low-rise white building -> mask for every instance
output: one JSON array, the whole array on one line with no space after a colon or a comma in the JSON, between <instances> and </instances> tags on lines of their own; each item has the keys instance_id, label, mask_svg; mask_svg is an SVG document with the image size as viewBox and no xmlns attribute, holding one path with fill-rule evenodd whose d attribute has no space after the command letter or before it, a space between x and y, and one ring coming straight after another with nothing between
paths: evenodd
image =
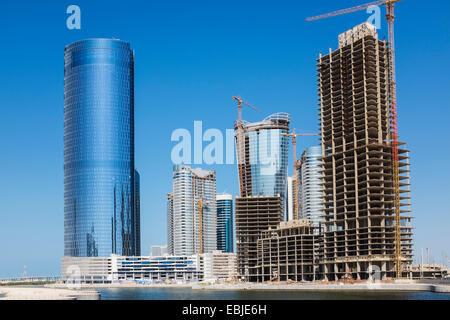
<instances>
[{"instance_id":1,"label":"low-rise white building","mask_svg":"<svg viewBox=\"0 0 450 320\"><path fill-rule=\"evenodd\" d=\"M169 282L182 283L203 281L203 273L198 255L188 256L162 256L156 257L150 256L128 256L110 255L112 256L102 258L96 257L64 257L62 261L62 273L64 281L73 283L76 282L95 283L134 282L152 283Z\"/></svg>"},{"instance_id":2,"label":"low-rise white building","mask_svg":"<svg viewBox=\"0 0 450 320\"><path fill-rule=\"evenodd\" d=\"M230 280L237 277L237 265L236 254L234 253L223 252L219 250L214 250L213 252L200 254L200 258L201 268L203 272L203 280L206 282L210 282L223 281Z\"/></svg>"}]
</instances>

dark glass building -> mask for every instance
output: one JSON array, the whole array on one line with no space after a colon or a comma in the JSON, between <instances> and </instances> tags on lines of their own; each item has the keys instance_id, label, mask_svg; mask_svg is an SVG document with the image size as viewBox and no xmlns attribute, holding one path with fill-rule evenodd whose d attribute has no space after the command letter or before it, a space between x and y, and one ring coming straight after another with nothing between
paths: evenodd
<instances>
[{"instance_id":1,"label":"dark glass building","mask_svg":"<svg viewBox=\"0 0 450 320\"><path fill-rule=\"evenodd\" d=\"M64 90L64 170L65 256L82 257L107 256L111 254L128 255L135 255L139 253L139 204L138 194L139 177L134 167L134 53L130 48L129 43L115 39L88 39L69 44L65 49Z\"/></svg>"},{"instance_id":2,"label":"dark glass building","mask_svg":"<svg viewBox=\"0 0 450 320\"><path fill-rule=\"evenodd\" d=\"M231 194L217 194L216 197L217 223L217 249L223 252L233 252L233 236L234 232L233 227L233 200Z\"/></svg>"}]
</instances>

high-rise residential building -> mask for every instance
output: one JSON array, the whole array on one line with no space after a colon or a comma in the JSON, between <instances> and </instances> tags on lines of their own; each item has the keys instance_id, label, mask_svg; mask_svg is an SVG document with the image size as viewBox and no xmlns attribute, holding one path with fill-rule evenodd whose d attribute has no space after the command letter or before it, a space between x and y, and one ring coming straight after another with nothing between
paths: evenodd
<instances>
[{"instance_id":1,"label":"high-rise residential building","mask_svg":"<svg viewBox=\"0 0 450 320\"><path fill-rule=\"evenodd\" d=\"M71 44L65 47L64 94L64 228L65 256L80 257L106 257L111 254L132 255L137 253L137 227L135 178L134 157L134 53L127 42L115 39L86 39Z\"/></svg>"},{"instance_id":2,"label":"high-rise residential building","mask_svg":"<svg viewBox=\"0 0 450 320\"><path fill-rule=\"evenodd\" d=\"M318 232L323 224L323 198L322 200L323 192L322 185L321 160L322 150L320 146L312 146L303 151L298 168L299 189L300 201L300 214L301 218L308 219L313 222L315 231Z\"/></svg>"},{"instance_id":3,"label":"high-rise residential building","mask_svg":"<svg viewBox=\"0 0 450 320\"><path fill-rule=\"evenodd\" d=\"M289 137L283 134L289 133L290 116L285 113L276 113L257 123L243 122L241 131L238 123L235 123L235 131L238 153L238 167L240 187L240 196L236 198L236 235L238 270L240 276L249 281L257 281L257 240L261 232L275 226L286 217L287 206L286 204Z\"/></svg>"},{"instance_id":4,"label":"high-rise residential building","mask_svg":"<svg viewBox=\"0 0 450 320\"><path fill-rule=\"evenodd\" d=\"M188 166L180 165L175 165L173 173L173 191L168 202L171 207L170 211L168 207L168 229L172 233L168 236L169 240L169 247L173 246L173 252L169 253L176 255L189 255L197 253L206 253L217 249L217 235L216 231L217 227L216 194L216 175L214 170L208 171L198 168L194 169Z\"/></svg>"},{"instance_id":5,"label":"high-rise residential building","mask_svg":"<svg viewBox=\"0 0 450 320\"><path fill-rule=\"evenodd\" d=\"M217 219L217 250L224 252L233 252L233 239L234 235L233 224L233 198L231 194L227 194L217 194L216 197Z\"/></svg>"},{"instance_id":6,"label":"high-rise residential building","mask_svg":"<svg viewBox=\"0 0 450 320\"><path fill-rule=\"evenodd\" d=\"M326 280L334 280L350 274L355 279L367 279L369 270L378 271L381 279L395 276L395 241L394 186L389 102L390 90L388 77L390 48L387 42L379 40L374 26L366 22L339 36L339 48L319 57L317 67L318 73L322 166L324 193L324 271ZM412 260L412 237L409 208L409 158L407 150L400 146L399 155L401 207L401 240L402 262L408 265Z\"/></svg>"}]
</instances>

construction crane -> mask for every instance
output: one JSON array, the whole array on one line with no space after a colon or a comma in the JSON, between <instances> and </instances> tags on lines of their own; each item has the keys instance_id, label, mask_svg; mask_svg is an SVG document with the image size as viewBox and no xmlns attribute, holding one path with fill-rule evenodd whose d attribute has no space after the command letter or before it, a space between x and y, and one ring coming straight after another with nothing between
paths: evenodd
<instances>
[{"instance_id":1,"label":"construction crane","mask_svg":"<svg viewBox=\"0 0 450 320\"><path fill-rule=\"evenodd\" d=\"M379 0L357 6L350 8L340 10L325 14L307 18L307 22L363 10L372 6L386 5L386 18L388 26L388 41L390 45L389 64L389 105L391 113L391 143L393 163L394 202L395 224L395 245L396 277L402 278L401 253L400 204L399 166L398 143L397 103L396 98L396 81L395 58L395 51L394 22L395 18L394 11L394 4L402 0Z\"/></svg>"},{"instance_id":2,"label":"construction crane","mask_svg":"<svg viewBox=\"0 0 450 320\"><path fill-rule=\"evenodd\" d=\"M242 177L243 173L243 169L244 162L242 157L243 155L243 139L242 135L243 131L242 120L242 104L243 104L255 110L256 111L261 112L260 110L242 100L240 96L236 97L237 96L233 96L233 100L237 101L238 111L238 128L237 149L238 170L239 174L240 192L241 197L242 195L244 186L243 185L243 181Z\"/></svg>"},{"instance_id":3,"label":"construction crane","mask_svg":"<svg viewBox=\"0 0 450 320\"><path fill-rule=\"evenodd\" d=\"M296 148L297 136L317 136L320 134L304 133L296 133L296 129L294 128L292 133L282 133L283 137L284 136L292 137L293 151L293 163L294 171L293 186L294 196L293 194L294 206L294 219L299 219L299 213L298 215L299 207L299 201L297 201L297 183L298 179L297 172Z\"/></svg>"},{"instance_id":4,"label":"construction crane","mask_svg":"<svg viewBox=\"0 0 450 320\"><path fill-rule=\"evenodd\" d=\"M197 203L198 207L199 223L199 253L202 254L203 252L203 206L204 202L202 198L199 198Z\"/></svg>"},{"instance_id":5,"label":"construction crane","mask_svg":"<svg viewBox=\"0 0 450 320\"><path fill-rule=\"evenodd\" d=\"M204 206L208 202L204 201L200 196L197 201L198 221L198 226L199 248L198 253L204 253L203 242L203 210ZM192 210L192 229L193 231L192 236L194 251L194 253L197 253L196 246L196 228L197 230L195 223L195 210ZM172 194L168 194L168 198L172 200L179 199L185 199L183 198L176 197Z\"/></svg>"}]
</instances>

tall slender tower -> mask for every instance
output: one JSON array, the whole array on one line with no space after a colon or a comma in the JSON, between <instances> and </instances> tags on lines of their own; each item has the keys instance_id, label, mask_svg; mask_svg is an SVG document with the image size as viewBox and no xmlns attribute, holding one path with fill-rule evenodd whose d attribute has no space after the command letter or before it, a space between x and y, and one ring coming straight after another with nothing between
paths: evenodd
<instances>
[{"instance_id":1,"label":"tall slender tower","mask_svg":"<svg viewBox=\"0 0 450 320\"><path fill-rule=\"evenodd\" d=\"M299 199L301 204L300 211L300 215L301 217L312 221L317 233L323 223L323 202L322 198L323 194L322 187L321 160L321 146L312 146L303 151L298 168L298 171L300 195Z\"/></svg>"},{"instance_id":2,"label":"tall slender tower","mask_svg":"<svg viewBox=\"0 0 450 320\"><path fill-rule=\"evenodd\" d=\"M175 255L191 255L197 253L207 253L217 249L217 237L216 230L217 226L216 209L216 175L214 170L208 171L197 168L194 169L188 166L175 165L173 173L173 191L168 202L172 209L168 208L168 216L170 219L168 222L168 228L172 233L169 237L169 246L173 246L172 253Z\"/></svg>"},{"instance_id":3,"label":"tall slender tower","mask_svg":"<svg viewBox=\"0 0 450 320\"><path fill-rule=\"evenodd\" d=\"M257 241L262 231L275 226L286 217L287 206L286 202L287 196L287 176L289 139L285 134L289 132L290 116L285 113L276 113L257 123L243 122L243 148L241 181L240 182L243 187L242 194L236 198L236 236L238 271L240 276L247 281L254 281L258 280L257 255ZM235 123L235 129L236 139L239 132L238 123Z\"/></svg>"},{"instance_id":4,"label":"tall slender tower","mask_svg":"<svg viewBox=\"0 0 450 320\"><path fill-rule=\"evenodd\" d=\"M114 39L88 39L69 44L65 49L64 89L64 227L65 257L105 257L111 254L134 255L139 251L138 239L139 225L139 216L136 211L137 192L135 182L136 175L134 165L134 54L127 42Z\"/></svg>"},{"instance_id":5,"label":"tall slender tower","mask_svg":"<svg viewBox=\"0 0 450 320\"><path fill-rule=\"evenodd\" d=\"M365 22L339 36L339 49L318 58L319 106L322 155L323 190L325 216L324 251L324 269L326 279L333 280L349 275L356 279L366 279L370 272L378 271L381 279L395 276L395 229L393 167L390 131L389 88L389 54L388 43L378 40L375 26ZM412 238L409 208L409 160L408 151L399 147L399 159L401 195L402 262L409 264L412 260Z\"/></svg>"},{"instance_id":6,"label":"tall slender tower","mask_svg":"<svg viewBox=\"0 0 450 320\"><path fill-rule=\"evenodd\" d=\"M295 199L294 195L295 196L294 192L296 192L296 190L294 190L294 185L293 180L294 182L294 176L288 176L287 179L287 219L285 220L293 220L295 215L294 213ZM299 184L297 182L297 190Z\"/></svg>"}]
</instances>

